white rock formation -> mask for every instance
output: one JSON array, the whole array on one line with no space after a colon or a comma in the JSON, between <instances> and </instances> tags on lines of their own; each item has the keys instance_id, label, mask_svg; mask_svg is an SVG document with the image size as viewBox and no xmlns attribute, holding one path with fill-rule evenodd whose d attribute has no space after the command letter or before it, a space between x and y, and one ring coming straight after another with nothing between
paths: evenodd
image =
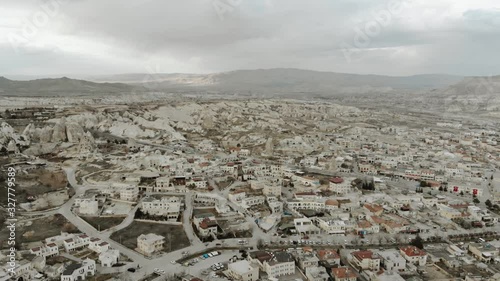
<instances>
[{"instance_id":1,"label":"white rock formation","mask_svg":"<svg viewBox=\"0 0 500 281\"><path fill-rule=\"evenodd\" d=\"M67 123L66 126L66 134L68 142L74 143L78 143L79 142L83 139L85 134L84 130L79 124L75 123Z\"/></svg>"},{"instance_id":2,"label":"white rock formation","mask_svg":"<svg viewBox=\"0 0 500 281\"><path fill-rule=\"evenodd\" d=\"M61 119L58 123L57 122L53 128L53 129L51 141L54 142L64 142L67 140L66 129L65 120L63 119Z\"/></svg>"}]
</instances>

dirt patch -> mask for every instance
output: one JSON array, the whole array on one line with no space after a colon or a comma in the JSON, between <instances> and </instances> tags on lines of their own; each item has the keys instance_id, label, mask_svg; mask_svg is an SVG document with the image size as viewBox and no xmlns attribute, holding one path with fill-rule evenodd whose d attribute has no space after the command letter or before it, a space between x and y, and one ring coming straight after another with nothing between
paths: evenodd
<instances>
[{"instance_id":1,"label":"dirt patch","mask_svg":"<svg viewBox=\"0 0 500 281\"><path fill-rule=\"evenodd\" d=\"M112 234L110 238L116 241L131 249L135 249L137 246L137 237L143 234L153 233L165 237L164 249L163 252L169 252L188 247L190 244L189 240L184 231L183 227L178 225L172 225L152 223L140 222L135 221L127 227Z\"/></svg>"},{"instance_id":2,"label":"dirt patch","mask_svg":"<svg viewBox=\"0 0 500 281\"><path fill-rule=\"evenodd\" d=\"M38 174L38 180L42 185L47 186L53 189L54 190L59 190L65 188L68 184L68 182L65 173L62 171L53 171L53 172L45 170L41 170L43 171L38 171L37 176Z\"/></svg>"},{"instance_id":3,"label":"dirt patch","mask_svg":"<svg viewBox=\"0 0 500 281\"><path fill-rule=\"evenodd\" d=\"M81 218L84 220L96 229L105 230L111 228L120 224L125 218L126 217L98 217L82 216Z\"/></svg>"},{"instance_id":4,"label":"dirt patch","mask_svg":"<svg viewBox=\"0 0 500 281\"><path fill-rule=\"evenodd\" d=\"M215 215L217 215L218 214L215 208L194 208L193 211L193 216L195 216L204 213L211 213Z\"/></svg>"},{"instance_id":5,"label":"dirt patch","mask_svg":"<svg viewBox=\"0 0 500 281\"><path fill-rule=\"evenodd\" d=\"M34 220L32 220L30 225L24 224L17 224L19 225L16 230L16 244L21 245L22 243L26 243L39 241L54 236L59 235L63 232L73 233L77 233L79 232L77 228L65 218L59 214L51 216ZM0 232L0 237L8 237L7 229L3 228ZM2 239L0 242L0 248L4 248L8 247L7 241Z\"/></svg>"},{"instance_id":6,"label":"dirt patch","mask_svg":"<svg viewBox=\"0 0 500 281\"><path fill-rule=\"evenodd\" d=\"M68 185L65 173L61 170L51 170L43 168L29 170L28 174L20 173L16 173L16 180L17 184L16 189L16 199L18 204L33 201L38 197L48 193L65 190ZM71 187L68 191L69 197L74 193Z\"/></svg>"},{"instance_id":7,"label":"dirt patch","mask_svg":"<svg viewBox=\"0 0 500 281\"><path fill-rule=\"evenodd\" d=\"M52 266L58 263L66 263L71 261L65 257L61 256L55 256L53 257L48 257L46 260L46 264Z\"/></svg>"},{"instance_id":8,"label":"dirt patch","mask_svg":"<svg viewBox=\"0 0 500 281\"><path fill-rule=\"evenodd\" d=\"M426 266L425 269L426 272L425 277L426 280L442 280L442 281L446 280L450 280L450 276L441 268L434 266Z\"/></svg>"},{"instance_id":9,"label":"dirt patch","mask_svg":"<svg viewBox=\"0 0 500 281\"><path fill-rule=\"evenodd\" d=\"M234 179L230 179L223 181L219 181L217 182L217 186L222 190L226 188L231 185L234 181Z\"/></svg>"}]
</instances>

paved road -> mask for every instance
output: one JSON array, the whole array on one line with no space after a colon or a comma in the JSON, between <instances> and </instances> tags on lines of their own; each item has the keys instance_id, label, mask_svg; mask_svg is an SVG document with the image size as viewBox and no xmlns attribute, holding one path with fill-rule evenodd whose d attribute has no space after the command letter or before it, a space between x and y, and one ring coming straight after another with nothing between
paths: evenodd
<instances>
[{"instance_id":1,"label":"paved road","mask_svg":"<svg viewBox=\"0 0 500 281\"><path fill-rule=\"evenodd\" d=\"M101 232L104 235L108 236L108 237L114 232L118 231L127 227L134 221L135 214L138 209L140 206L140 202L138 202L136 206L133 208L131 210L127 215L127 217L118 225L105 230Z\"/></svg>"},{"instance_id":2,"label":"paved road","mask_svg":"<svg viewBox=\"0 0 500 281\"><path fill-rule=\"evenodd\" d=\"M258 237L262 239L270 238L271 234L266 233L259 227L255 221L255 218L252 217L248 215L245 215L249 212L243 208L228 200L228 204L231 208L239 213L244 215L245 220L248 222L251 227L252 231L252 237ZM239 183L236 181L228 187L222 192L222 196L226 198L230 191L232 187L236 187ZM215 190L220 190L216 183L212 178L210 181L209 179L209 184L215 188Z\"/></svg>"},{"instance_id":3,"label":"paved road","mask_svg":"<svg viewBox=\"0 0 500 281\"><path fill-rule=\"evenodd\" d=\"M198 236L194 233L193 226L191 222L191 219L193 211L193 192L188 192L185 197L185 209L183 215L183 224L184 230L188 238L192 245L196 245L202 243Z\"/></svg>"}]
</instances>

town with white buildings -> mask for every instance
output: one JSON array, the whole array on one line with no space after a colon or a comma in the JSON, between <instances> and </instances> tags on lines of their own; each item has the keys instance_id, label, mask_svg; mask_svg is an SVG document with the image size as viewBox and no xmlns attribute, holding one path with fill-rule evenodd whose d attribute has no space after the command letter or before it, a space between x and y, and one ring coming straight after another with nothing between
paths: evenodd
<instances>
[{"instance_id":1,"label":"town with white buildings","mask_svg":"<svg viewBox=\"0 0 500 281\"><path fill-rule=\"evenodd\" d=\"M235 100L181 101L166 105L145 103L131 106L97 106L90 108L79 106L41 109L52 114L49 121L40 123L27 119L5 117L1 124L0 145L4 166L16 170L18 189L15 265L9 268L9 243L2 237L0 280L232 280L239 281L274 280L344 281L463 280L500 280L500 138L499 123L371 110L320 102L262 100L258 101Z\"/></svg>"}]
</instances>

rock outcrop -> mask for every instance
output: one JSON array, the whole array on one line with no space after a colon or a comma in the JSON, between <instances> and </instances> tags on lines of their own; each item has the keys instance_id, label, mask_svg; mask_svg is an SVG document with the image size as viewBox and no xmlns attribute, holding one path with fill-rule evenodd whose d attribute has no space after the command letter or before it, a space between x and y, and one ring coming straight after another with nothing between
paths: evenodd
<instances>
[{"instance_id":1,"label":"rock outcrop","mask_svg":"<svg viewBox=\"0 0 500 281\"><path fill-rule=\"evenodd\" d=\"M51 141L54 142L63 142L67 141L66 128L65 120L63 119L61 119L53 128L52 136Z\"/></svg>"},{"instance_id":2,"label":"rock outcrop","mask_svg":"<svg viewBox=\"0 0 500 281\"><path fill-rule=\"evenodd\" d=\"M67 123L66 126L66 131L67 141L71 143L78 143L84 138L85 134L83 127L76 123Z\"/></svg>"}]
</instances>

